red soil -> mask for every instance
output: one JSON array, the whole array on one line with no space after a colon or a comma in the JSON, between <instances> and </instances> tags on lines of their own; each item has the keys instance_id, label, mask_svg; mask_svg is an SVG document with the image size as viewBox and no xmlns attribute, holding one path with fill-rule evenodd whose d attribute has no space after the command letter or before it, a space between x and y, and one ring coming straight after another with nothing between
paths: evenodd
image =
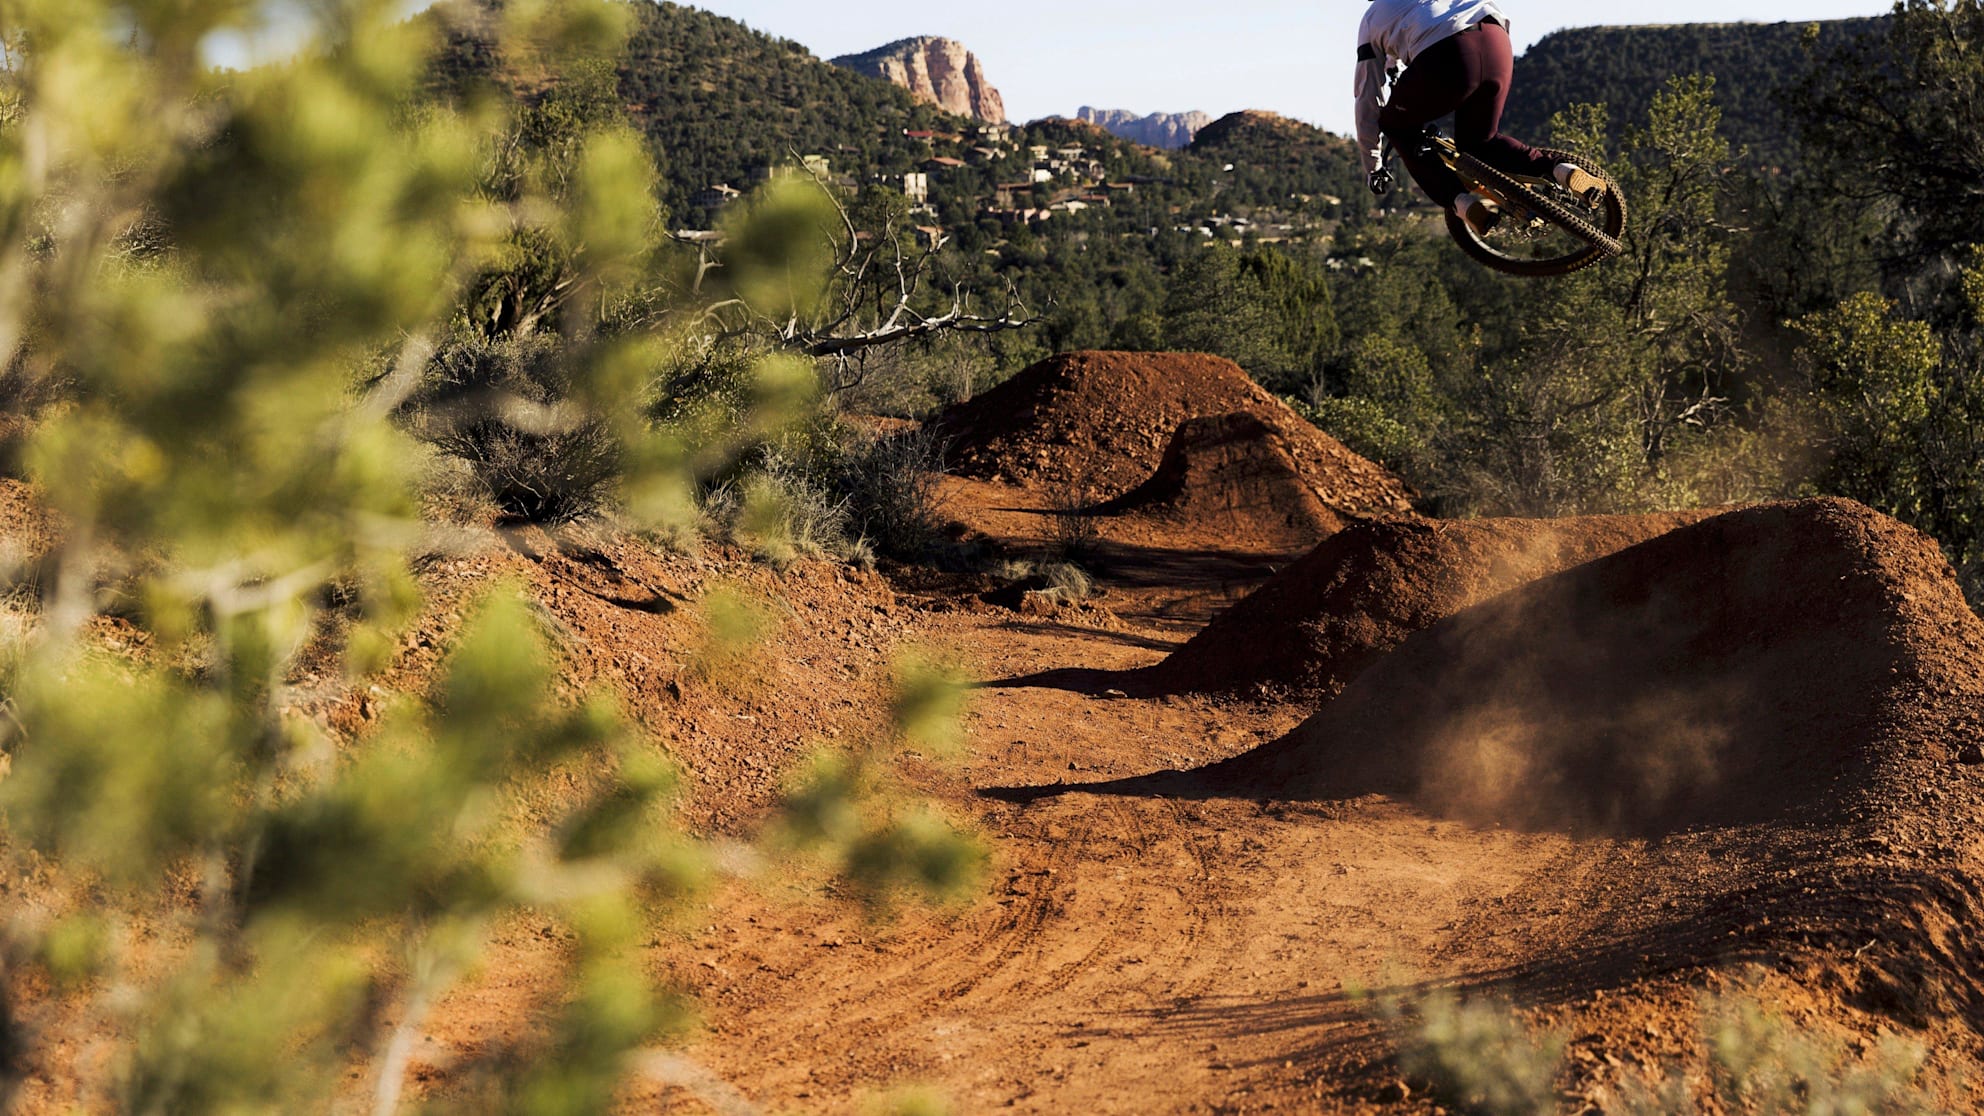
<instances>
[{"instance_id":1,"label":"red soil","mask_svg":"<svg viewBox=\"0 0 1984 1116\"><path fill-rule=\"evenodd\" d=\"M1569 1110L1613 1110L1641 1070L1685 1066L1701 1081L1700 996L1742 990L1820 1035L1865 1044L1897 1032L1928 1047L1932 1081L1978 1077L1984 1062L1984 883L1983 626L1963 604L1940 553L1919 534L1849 502L1817 501L1694 517L1632 519L1355 526L1236 610L1225 648L1260 676L1281 657L1313 662L1284 681L1310 697L1278 704L1047 688L1015 679L1073 665L1125 672L1155 664L1216 594L1192 591L1172 549L1104 574L1119 624L1021 616L816 562L777 572L722 552L671 555L630 537L523 533L423 565L430 604L385 685L420 693L477 591L498 579L523 582L557 637L571 688L611 688L693 775L687 819L702 834L749 834L801 754L887 722L887 663L905 645L954 651L980 678L958 767L906 760L904 785L977 826L994 855L988 889L954 910L903 909L888 924L739 853L729 880L650 940L648 964L695 996L706 1024L622 1098L627 1111L768 1109L855 1113L897 1084L931 1083L962 1111L1434 1111L1421 1081L1401 1089L1391 1035L1352 988L1410 996L1430 984L1515 998L1523 1020L1563 1033L1571 1053L1558 1082ZM496 927L488 960L435 1010L417 1040L408 1089L420 1101L470 1096L476 1057L541 1032L553 1018L570 946L552 920L527 913ZM63 1112L96 1088L84 1013L15 972L9 1010L39 1041L17 1106ZM713 685L695 667L708 645L699 602L723 586L762 597L774 618L765 644ZM337 731L360 732L390 696L343 680L330 646L289 680L297 711ZM974 516L1022 503L1013 489L973 480L954 489ZM1975 1110L1977 1096L1952 1085L1936 1096L1947 1111ZM532 788L531 806L556 814L560 788ZM1047 520L1003 509L1015 532ZM0 485L0 537L16 496ZM1018 783L1032 795L976 793Z\"/></svg>"},{"instance_id":2,"label":"red soil","mask_svg":"<svg viewBox=\"0 0 1984 1116\"><path fill-rule=\"evenodd\" d=\"M5 573L7 566L31 561L43 555L56 545L57 537L55 518L39 501L33 487L14 478L0 477L0 573Z\"/></svg>"},{"instance_id":3,"label":"red soil","mask_svg":"<svg viewBox=\"0 0 1984 1116\"><path fill-rule=\"evenodd\" d=\"M730 831L763 812L780 791L775 777L820 743L855 738L873 722L863 707L883 701L889 667L912 616L880 575L825 563L803 563L782 574L723 547L692 555L668 553L632 536L570 528L553 533L531 528L506 534L507 544L436 558L422 572L428 607L404 640L398 665L380 683L389 691L419 693L428 688L477 595L504 581L520 586L536 602L560 657L562 686L573 695L602 689L615 695L683 768L690 794L682 805L687 819L705 828ZM318 714L347 736L361 735L381 709L374 693L343 688L340 665L334 654L308 655L293 680L301 710ZM761 642L745 652L713 643L701 603L716 591L761 611Z\"/></svg>"},{"instance_id":4,"label":"red soil","mask_svg":"<svg viewBox=\"0 0 1984 1116\"><path fill-rule=\"evenodd\" d=\"M1360 523L1330 538L1200 630L1180 649L1135 680L1140 688L1198 692L1283 692L1303 698L1329 697L1414 632L1516 586L1611 553L1704 518L1709 511L1640 516L1598 516L1552 520L1494 519L1463 521L1398 520Z\"/></svg>"},{"instance_id":5,"label":"red soil","mask_svg":"<svg viewBox=\"0 0 1984 1116\"><path fill-rule=\"evenodd\" d=\"M1145 514L1229 539L1247 539L1268 549L1299 548L1341 531L1346 523L1311 485L1287 437L1253 414L1235 413L1190 418L1179 426L1156 472L1145 482L1105 507L1107 511Z\"/></svg>"},{"instance_id":6,"label":"red soil","mask_svg":"<svg viewBox=\"0 0 1984 1116\"><path fill-rule=\"evenodd\" d=\"M940 420L955 471L965 476L1076 490L1083 503L1097 503L1122 495L1153 476L1180 426L1189 419L1241 413L1253 416L1279 439L1280 445L1321 503L1335 513L1409 513L1411 492L1400 480L1310 425L1229 360L1204 354L1092 352L1061 354L1034 365L989 392L949 410Z\"/></svg>"},{"instance_id":7,"label":"red soil","mask_svg":"<svg viewBox=\"0 0 1984 1116\"><path fill-rule=\"evenodd\" d=\"M1984 691L1984 631L1934 540L1849 500L1816 500L1731 511L1491 599L1411 636L1287 739L1235 764L1294 796L1383 793L1405 795L1434 813L1481 823L1658 833L1689 827L1789 820L1844 820L1871 803L1912 802L1922 780L1946 781L1967 744Z\"/></svg>"}]
</instances>

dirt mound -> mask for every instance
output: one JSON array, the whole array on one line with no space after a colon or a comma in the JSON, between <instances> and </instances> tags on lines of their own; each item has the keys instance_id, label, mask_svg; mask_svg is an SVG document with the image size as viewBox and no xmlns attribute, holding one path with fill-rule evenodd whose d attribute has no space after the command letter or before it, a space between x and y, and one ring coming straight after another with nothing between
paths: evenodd
<instances>
[{"instance_id":1,"label":"dirt mound","mask_svg":"<svg viewBox=\"0 0 1984 1116\"><path fill-rule=\"evenodd\" d=\"M1060 354L1030 367L993 390L947 411L940 420L954 471L966 476L1026 484L1074 488L1085 502L1098 503L1122 495L1152 477L1179 428L1187 419L1241 413L1252 416L1277 434L1311 489L1336 513L1408 512L1412 494L1402 481L1309 424L1230 361L1205 354L1086 352Z\"/></svg>"},{"instance_id":2,"label":"dirt mound","mask_svg":"<svg viewBox=\"0 0 1984 1116\"><path fill-rule=\"evenodd\" d=\"M52 574L52 568L44 569L53 561L52 554L61 542L58 518L43 504L35 487L14 478L0 477L0 593L16 581L32 582L43 576Z\"/></svg>"},{"instance_id":3,"label":"dirt mound","mask_svg":"<svg viewBox=\"0 0 1984 1116\"><path fill-rule=\"evenodd\" d=\"M1313 489L1287 436L1253 414L1237 412L1188 419L1179 426L1156 472L1141 485L1103 508L1109 512L1140 512L1212 529L1233 537L1286 546L1301 546L1341 531L1346 523L1326 502L1336 493Z\"/></svg>"},{"instance_id":4,"label":"dirt mound","mask_svg":"<svg viewBox=\"0 0 1984 1116\"><path fill-rule=\"evenodd\" d=\"M1396 520L1360 523L1336 534L1222 614L1161 663L1140 674L1140 683L1162 690L1212 693L1267 690L1316 697L1336 696L1352 678L1413 634L1455 613L1522 584L1618 551L1707 517L1712 511L1655 515L1453 521Z\"/></svg>"},{"instance_id":5,"label":"dirt mound","mask_svg":"<svg viewBox=\"0 0 1984 1116\"><path fill-rule=\"evenodd\" d=\"M1433 813L1474 822L1631 833L1783 819L1834 820L1919 800L1919 784L1974 743L1965 726L1984 693L1984 626L1965 604L1951 569L1932 539L1849 500L1815 500L1729 512L1493 598L1410 637L1294 733L1227 766L1227 773L1269 781L1287 796L1387 793L1408 796Z\"/></svg>"}]
</instances>

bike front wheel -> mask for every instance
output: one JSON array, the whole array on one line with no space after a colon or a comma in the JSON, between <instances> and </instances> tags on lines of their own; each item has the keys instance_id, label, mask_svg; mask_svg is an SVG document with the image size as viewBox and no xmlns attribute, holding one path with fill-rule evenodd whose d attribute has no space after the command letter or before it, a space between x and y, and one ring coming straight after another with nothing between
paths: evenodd
<instances>
[{"instance_id":1,"label":"bike front wheel","mask_svg":"<svg viewBox=\"0 0 1984 1116\"><path fill-rule=\"evenodd\" d=\"M1568 274L1618 254L1628 218L1625 198L1609 175L1591 161L1571 152L1538 148L1538 154L1554 163L1571 162L1597 177L1603 185L1590 196L1579 197L1548 179L1516 178L1464 153L1457 158L1464 173L1479 183L1501 208L1502 220L1486 234L1478 234L1453 211L1446 214L1448 230L1464 253L1491 269L1518 276L1538 277Z\"/></svg>"}]
</instances>

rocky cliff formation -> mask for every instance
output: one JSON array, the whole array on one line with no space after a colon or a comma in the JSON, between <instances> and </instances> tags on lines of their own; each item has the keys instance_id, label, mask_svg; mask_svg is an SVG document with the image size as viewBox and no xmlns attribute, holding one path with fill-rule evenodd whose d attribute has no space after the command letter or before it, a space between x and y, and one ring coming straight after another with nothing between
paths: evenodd
<instances>
[{"instance_id":1,"label":"rocky cliff formation","mask_svg":"<svg viewBox=\"0 0 1984 1116\"><path fill-rule=\"evenodd\" d=\"M917 97L954 113L996 123L1006 122L1005 108L999 92L988 83L978 58L955 40L928 36L905 39L867 52L835 58L832 63L904 87Z\"/></svg>"},{"instance_id":2,"label":"rocky cliff formation","mask_svg":"<svg viewBox=\"0 0 1984 1116\"><path fill-rule=\"evenodd\" d=\"M1098 125L1119 138L1161 149L1181 149L1190 144L1197 132L1211 122L1212 118L1204 112L1156 113L1140 116L1128 110L1095 108L1083 105L1078 112L1079 119Z\"/></svg>"}]
</instances>

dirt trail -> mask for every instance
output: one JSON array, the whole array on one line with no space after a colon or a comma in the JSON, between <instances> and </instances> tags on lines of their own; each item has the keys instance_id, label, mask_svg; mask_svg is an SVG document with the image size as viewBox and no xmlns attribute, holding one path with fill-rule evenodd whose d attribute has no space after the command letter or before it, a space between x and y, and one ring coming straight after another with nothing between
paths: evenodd
<instances>
[{"instance_id":1,"label":"dirt trail","mask_svg":"<svg viewBox=\"0 0 1984 1116\"><path fill-rule=\"evenodd\" d=\"M699 1048L720 1073L757 1082L761 1095L833 1108L878 1080L939 1082L961 1111L1191 1111L1274 1102L1296 1110L1331 1099L1369 1068L1382 1039L1352 988L1384 988L1394 971L1429 972L1470 915L1562 859L1562 839L1507 833L1481 836L1382 802L1329 817L1276 816L1239 802L1193 803L1071 795L1034 809L989 815L1003 855L990 904L957 919L862 938L858 927L834 931L857 943L826 950L801 931L780 936L780 948L722 951L715 962L724 970L754 974L711 994L711 1021L725 1031ZM1449 852L1463 842L1493 859L1460 871Z\"/></svg>"},{"instance_id":2,"label":"dirt trail","mask_svg":"<svg viewBox=\"0 0 1984 1116\"><path fill-rule=\"evenodd\" d=\"M695 777L686 816L705 833L748 833L804 750L882 719L886 663L906 645L955 649L981 680L960 765L908 764L913 788L978 826L994 855L989 891L955 910L909 909L878 925L799 875L772 870L722 888L680 925L655 929L649 964L697 997L703 1026L627 1096L625 1110L853 1112L887 1088L927 1083L965 1112L1432 1112L1417 1082L1400 1091L1392 1038L1356 990L1408 995L1432 985L1506 996L1571 1041L1562 1087L1567 1112L1606 1106L1637 1067L1698 1057L1699 994L1746 987L1802 1024L1846 1039L1900 1031L1930 1046L1934 1070L1983 1080L1984 908L1984 634L1931 543L1859 506L1830 500L1676 519L1354 527L1310 555L1213 547L1158 517L1112 517L1098 563L1106 608L1028 616L963 593L813 563L779 574L723 554L665 555L628 538L530 535L426 568L431 605L388 682L413 689L431 672L473 591L504 576L529 585L568 655L572 686L613 685ZM411 1092L449 1096L476 1054L544 1026L567 940L558 925L524 916L502 926L488 964L436 1009L415 1050ZM1173 665L1223 625L1279 611L1299 649L1362 648L1356 667L1290 675L1298 688L1122 688L1093 684ZM687 603L720 586L784 602L742 685L699 683L706 638ZM1045 546L1054 525L1042 490L960 478L945 489L968 533L1020 550ZM307 661L291 686L298 710L353 731L373 716L367 695L342 692ZM1360 638L1317 644L1285 606L1304 594ZM1521 781L1486 779L1494 760ZM1952 1111L1984 1098L1951 1093Z\"/></svg>"},{"instance_id":3,"label":"dirt trail","mask_svg":"<svg viewBox=\"0 0 1984 1116\"><path fill-rule=\"evenodd\" d=\"M1855 739L1894 744L1864 755L1907 778L1855 770L1854 796L1826 793L1843 774L1821 761L1802 785L1781 768L1750 770L1707 799L1656 799L1666 814L1577 813L1559 796L1554 820L1521 809L1504 817L1442 794L1433 772L1357 785L1359 766L1325 737L1330 726L1406 717L1459 647L1463 663L1533 663L1482 639L1498 635L1589 657L1591 644L1558 641L1545 616L1600 641L1610 662L1723 668L1752 655L1802 700L1863 678L1854 663L1915 664L1893 694L1918 711L1936 687L1946 724L1978 691L1976 619L1951 595L1946 568L1912 531L1837 501L1735 514L1542 580L1421 632L1316 717L1283 734L1292 705L1237 706L1181 696L1141 700L1030 686L993 688L977 708L966 786L1021 786L979 815L1001 852L992 903L950 918L912 918L881 933L841 923L826 944L805 917L773 941L716 948L720 980L702 982L716 1032L696 1049L710 1064L776 1102L836 1110L876 1081L935 1081L966 1110L1150 1112L1424 1108L1387 1095L1389 1038L1351 991L1429 982L1517 997L1581 1049L1564 1082L1571 1107L1613 1098L1629 1065L1693 1057L1700 990L1750 987L1817 1029L1854 1036L1907 1025L1936 1047L1939 1072L1976 1064L1979 952L1955 929L1978 915L1975 848L1908 846L1922 804L1895 787L1933 773L1963 818L1979 817L1975 778L1941 752L1954 738L1908 745L1877 725ZM1009 631L987 642L993 672L1058 658L1118 669L1152 653L1053 634ZM1670 617L1665 595L1693 583L1701 596L1670 643L1646 637L1646 616ZM1859 700L1878 721L1885 699L1865 690L1838 693L1816 716L1848 719ZM1666 738L1639 722L1606 738L1656 752ZM1402 750L1366 749L1371 763L1413 764L1410 738Z\"/></svg>"}]
</instances>

